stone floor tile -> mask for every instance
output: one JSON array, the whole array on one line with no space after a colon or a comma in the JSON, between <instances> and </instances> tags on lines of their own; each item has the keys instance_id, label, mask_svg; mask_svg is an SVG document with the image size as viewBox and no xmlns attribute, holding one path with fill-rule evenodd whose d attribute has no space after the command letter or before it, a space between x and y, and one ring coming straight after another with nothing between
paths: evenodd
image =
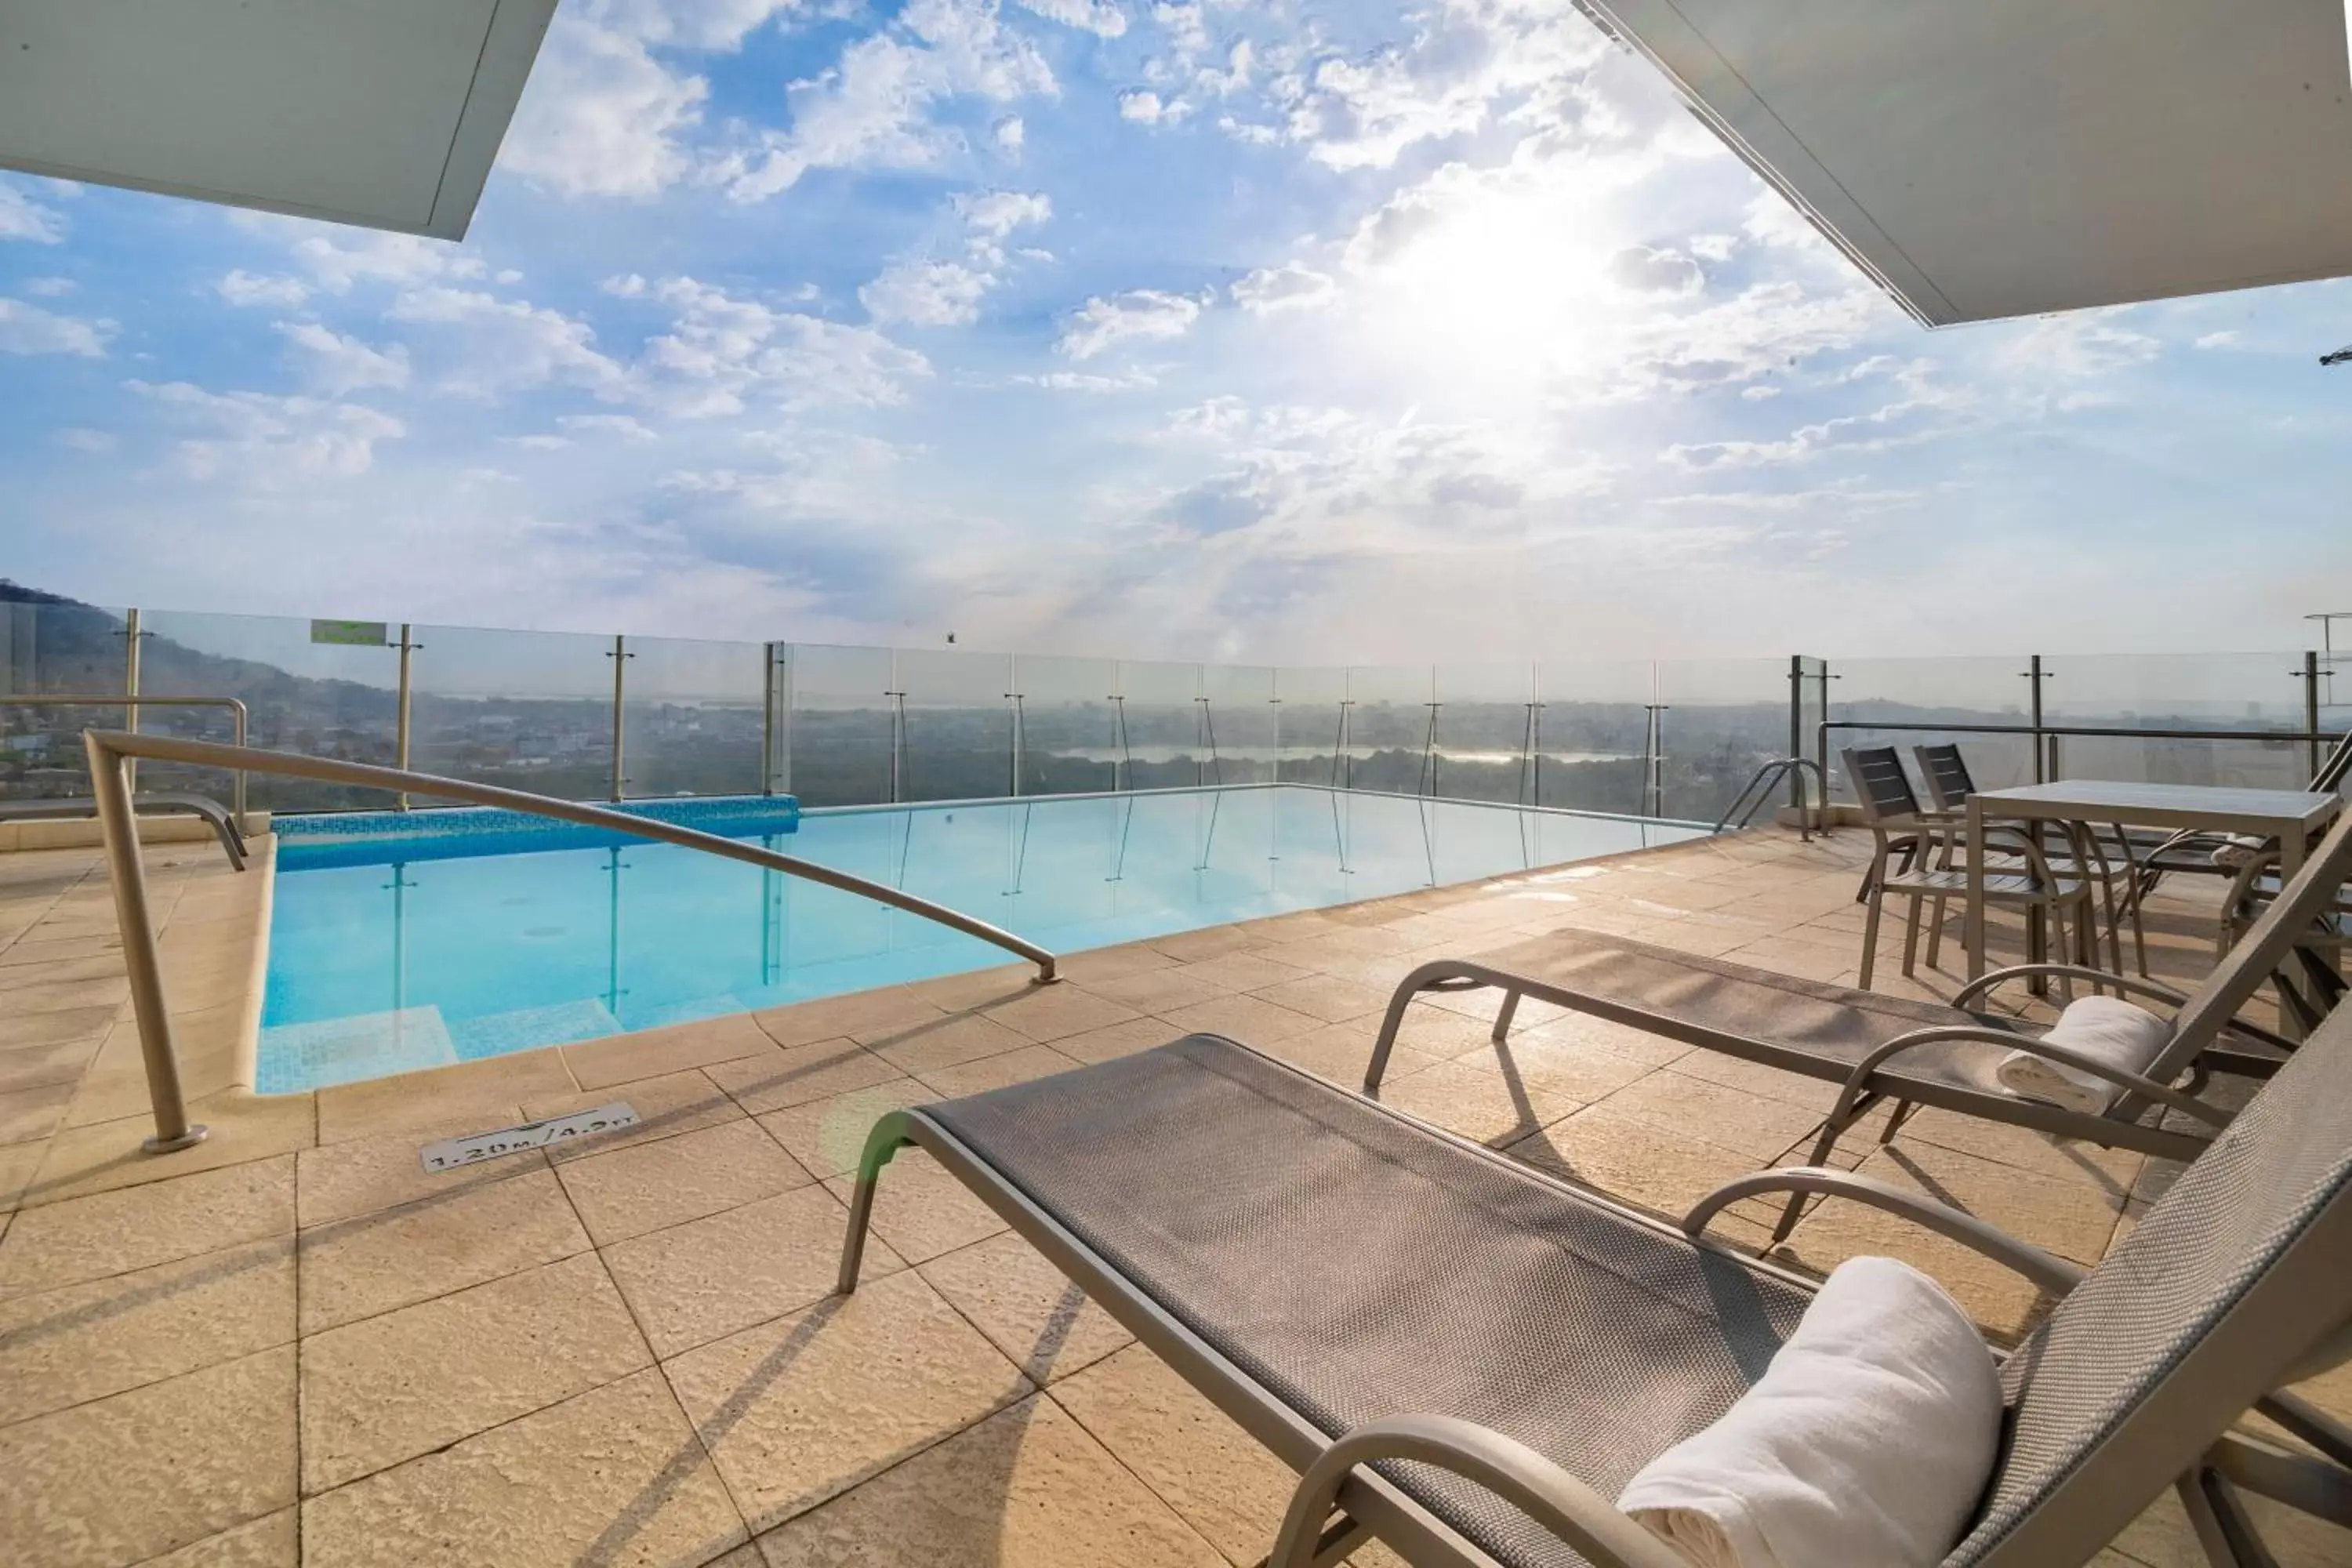
<instances>
[{"instance_id":1,"label":"stone floor tile","mask_svg":"<svg viewBox=\"0 0 2352 1568\"><path fill-rule=\"evenodd\" d=\"M847 1217L845 1205L822 1187L811 1186L615 1245L601 1255L656 1353L666 1357L814 1302L835 1288ZM906 1266L883 1237L869 1234L861 1277L872 1279Z\"/></svg>"},{"instance_id":2,"label":"stone floor tile","mask_svg":"<svg viewBox=\"0 0 2352 1568\"><path fill-rule=\"evenodd\" d=\"M1134 1342L1130 1334L1025 1241L1009 1231L931 1259L918 1269L927 1281L1040 1385L1071 1373Z\"/></svg>"},{"instance_id":3,"label":"stone floor tile","mask_svg":"<svg viewBox=\"0 0 2352 1568\"><path fill-rule=\"evenodd\" d=\"M319 1140L322 1144L402 1130L438 1126L477 1117L486 1131L518 1121L525 1100L568 1095L579 1089L558 1050L523 1052L417 1072L319 1089Z\"/></svg>"},{"instance_id":4,"label":"stone floor tile","mask_svg":"<svg viewBox=\"0 0 2352 1568\"><path fill-rule=\"evenodd\" d=\"M887 1037L943 1016L943 1011L902 987L890 987L764 1010L753 1015L754 1020L777 1044L787 1047L842 1037Z\"/></svg>"},{"instance_id":5,"label":"stone floor tile","mask_svg":"<svg viewBox=\"0 0 2352 1568\"><path fill-rule=\"evenodd\" d=\"M747 1014L733 1014L705 1020L574 1043L558 1047L582 1089L599 1090L621 1084L767 1053L774 1048L773 1039Z\"/></svg>"},{"instance_id":6,"label":"stone floor tile","mask_svg":"<svg viewBox=\"0 0 2352 1568\"><path fill-rule=\"evenodd\" d=\"M2257 1531L2280 1568L2341 1568L2352 1560L2352 1531L2242 1490L2239 1494L2247 1506ZM2168 1489L2116 1539L2112 1549L2126 1568L2209 1568L2210 1562L2175 1494Z\"/></svg>"},{"instance_id":7,"label":"stone floor tile","mask_svg":"<svg viewBox=\"0 0 2352 1568\"><path fill-rule=\"evenodd\" d=\"M1514 1142L1580 1109L1580 1101L1538 1084L1517 1079L1496 1067L1475 1067L1465 1062L1440 1062L1423 1070L1382 1082L1381 1102L1475 1141L1499 1147Z\"/></svg>"},{"instance_id":8,"label":"stone floor tile","mask_svg":"<svg viewBox=\"0 0 2352 1568\"><path fill-rule=\"evenodd\" d=\"M1612 1111L1604 1105L1588 1108L1507 1147L1509 1152L1533 1165L1677 1221L1697 1200L1727 1182L1755 1172L1759 1163L1743 1154L1680 1131Z\"/></svg>"},{"instance_id":9,"label":"stone floor tile","mask_svg":"<svg viewBox=\"0 0 2352 1568\"><path fill-rule=\"evenodd\" d=\"M1146 1013L1160 1013L1173 1007L1198 1004L1227 993L1207 981L1187 974L1182 966L1172 965L1163 968L1144 970L1091 984L1089 989L1096 994Z\"/></svg>"},{"instance_id":10,"label":"stone floor tile","mask_svg":"<svg viewBox=\"0 0 2352 1568\"><path fill-rule=\"evenodd\" d=\"M309 1337L300 1344L302 1483L305 1495L323 1491L564 1400L651 1364L652 1355L614 1283L594 1254L583 1254Z\"/></svg>"},{"instance_id":11,"label":"stone floor tile","mask_svg":"<svg viewBox=\"0 0 2352 1568\"><path fill-rule=\"evenodd\" d=\"M162 1158L146 1153L142 1142L154 1131L152 1118L144 1114L93 1125L67 1128L49 1140L47 1153L24 1196L27 1206L178 1178L189 1174L284 1157L317 1142L315 1101L311 1094L260 1096L237 1089L188 1100L189 1121L209 1128L209 1136L199 1144Z\"/></svg>"},{"instance_id":12,"label":"stone floor tile","mask_svg":"<svg viewBox=\"0 0 2352 1568\"><path fill-rule=\"evenodd\" d=\"M295 1351L289 1344L0 1429L0 1562L53 1568L105 1568L144 1561L289 1506L296 1500Z\"/></svg>"},{"instance_id":13,"label":"stone floor tile","mask_svg":"<svg viewBox=\"0 0 2352 1568\"><path fill-rule=\"evenodd\" d=\"M986 1205L921 1150L902 1149L878 1178L871 1221L872 1230L909 1263L919 1263L1008 1228ZM845 1204L851 1198L855 1183L847 1177L835 1177L825 1184Z\"/></svg>"},{"instance_id":14,"label":"stone floor tile","mask_svg":"<svg viewBox=\"0 0 2352 1568\"><path fill-rule=\"evenodd\" d=\"M1249 946L1252 939L1237 928L1225 926L1206 928L1150 939L1150 945L1182 963L1194 963Z\"/></svg>"},{"instance_id":15,"label":"stone floor tile","mask_svg":"<svg viewBox=\"0 0 2352 1568\"><path fill-rule=\"evenodd\" d=\"M537 1170L477 1188L462 1190L303 1231L299 1256L302 1330L306 1336L586 1250L590 1241L551 1171Z\"/></svg>"},{"instance_id":16,"label":"stone floor tile","mask_svg":"<svg viewBox=\"0 0 2352 1568\"><path fill-rule=\"evenodd\" d=\"M13 1212L47 1150L44 1143L0 1146L0 1215Z\"/></svg>"},{"instance_id":17,"label":"stone floor tile","mask_svg":"<svg viewBox=\"0 0 2352 1568\"><path fill-rule=\"evenodd\" d=\"M64 939L28 935L0 947L0 967L17 967L70 963L92 959L110 959L120 965L121 950L119 931L100 935Z\"/></svg>"},{"instance_id":18,"label":"stone floor tile","mask_svg":"<svg viewBox=\"0 0 2352 1568\"><path fill-rule=\"evenodd\" d=\"M941 1098L960 1098L1070 1070L1081 1064L1052 1047L1038 1045L951 1067L931 1069L920 1074L921 1080Z\"/></svg>"},{"instance_id":19,"label":"stone floor tile","mask_svg":"<svg viewBox=\"0 0 2352 1568\"><path fill-rule=\"evenodd\" d=\"M760 1538L769 1568L890 1568L919 1563L929 1568L1092 1568L1115 1563L1124 1568L1225 1568L1221 1556L1052 1401L1032 1396Z\"/></svg>"},{"instance_id":20,"label":"stone floor tile","mask_svg":"<svg viewBox=\"0 0 2352 1568\"><path fill-rule=\"evenodd\" d=\"M308 1500L302 1510L302 1557L310 1568L405 1568L417 1564L480 1563L504 1568L567 1568L575 1563L701 1564L745 1539L742 1521L658 1371L651 1368Z\"/></svg>"},{"instance_id":21,"label":"stone floor tile","mask_svg":"<svg viewBox=\"0 0 2352 1568\"><path fill-rule=\"evenodd\" d=\"M873 1040L872 1051L897 1070L918 1075L1019 1049L1033 1044L1026 1036L981 1015L953 1015L928 1021Z\"/></svg>"},{"instance_id":22,"label":"stone floor tile","mask_svg":"<svg viewBox=\"0 0 2352 1568\"><path fill-rule=\"evenodd\" d=\"M16 992L35 985L121 977L125 973L123 961L119 948L86 956L56 958L43 964L0 963L0 1003L5 1003Z\"/></svg>"},{"instance_id":23,"label":"stone floor tile","mask_svg":"<svg viewBox=\"0 0 2352 1568\"><path fill-rule=\"evenodd\" d=\"M622 1150L564 1162L557 1167L561 1181L593 1240L600 1247L731 1208L810 1184L814 1179L757 1122L741 1120Z\"/></svg>"},{"instance_id":24,"label":"stone floor tile","mask_svg":"<svg viewBox=\"0 0 2352 1568\"><path fill-rule=\"evenodd\" d=\"M1561 1045L1599 1049L1654 1068L1675 1064L1695 1053L1695 1047L1571 1010L1538 1026L1513 1029L1511 1039L1531 1038Z\"/></svg>"},{"instance_id":25,"label":"stone floor tile","mask_svg":"<svg viewBox=\"0 0 2352 1568\"><path fill-rule=\"evenodd\" d=\"M1254 992L1288 981L1304 979L1315 972L1305 964L1284 962L1252 951L1236 951L1189 963L1177 973L1188 979L1204 983L1222 992Z\"/></svg>"},{"instance_id":26,"label":"stone floor tile","mask_svg":"<svg viewBox=\"0 0 2352 1568\"><path fill-rule=\"evenodd\" d=\"M1525 1083L1562 1095L1581 1104L1599 1101L1637 1084L1660 1070L1643 1061L1581 1040L1530 1033L1488 1047L1490 1060L1470 1054L1457 1059L1458 1064L1516 1073Z\"/></svg>"},{"instance_id":27,"label":"stone floor tile","mask_svg":"<svg viewBox=\"0 0 2352 1568\"><path fill-rule=\"evenodd\" d=\"M63 1124L68 1106L78 1090L79 1079L57 1079L46 1084L0 1093L0 1146L47 1139Z\"/></svg>"},{"instance_id":28,"label":"stone floor tile","mask_svg":"<svg viewBox=\"0 0 2352 1568\"><path fill-rule=\"evenodd\" d=\"M0 1426L89 1402L290 1342L295 1335L295 1281L292 1237L278 1237L0 1302Z\"/></svg>"},{"instance_id":29,"label":"stone floor tile","mask_svg":"<svg viewBox=\"0 0 2352 1568\"><path fill-rule=\"evenodd\" d=\"M1359 1023L1328 1026L1308 1033L1265 1043L1257 1047L1271 1056L1303 1068L1350 1090L1360 1089L1375 1044L1372 1032ZM1401 1043L1393 1047L1383 1078L1384 1085L1441 1063L1445 1059Z\"/></svg>"},{"instance_id":30,"label":"stone floor tile","mask_svg":"<svg viewBox=\"0 0 2352 1568\"><path fill-rule=\"evenodd\" d=\"M1828 1112L1841 1089L1839 1082L1801 1075L1695 1047L1675 1058L1672 1066L1684 1077L1701 1079L1753 1096L1772 1099L1803 1108L1818 1117Z\"/></svg>"},{"instance_id":31,"label":"stone floor tile","mask_svg":"<svg viewBox=\"0 0 2352 1568\"><path fill-rule=\"evenodd\" d=\"M1178 1037L1180 1033L1154 1017L1142 1016L1055 1041L1055 1049L1081 1062L1099 1062L1164 1044Z\"/></svg>"},{"instance_id":32,"label":"stone floor tile","mask_svg":"<svg viewBox=\"0 0 2352 1568\"><path fill-rule=\"evenodd\" d=\"M730 1093L748 1112L756 1115L830 1098L845 1092L888 1081L901 1075L890 1063L846 1037L789 1047L773 1055L723 1063L704 1069L710 1079Z\"/></svg>"},{"instance_id":33,"label":"stone floor tile","mask_svg":"<svg viewBox=\"0 0 2352 1568\"><path fill-rule=\"evenodd\" d=\"M298 1568L299 1560L299 1510L289 1507L220 1533L196 1542L142 1564L140 1568Z\"/></svg>"},{"instance_id":34,"label":"stone floor tile","mask_svg":"<svg viewBox=\"0 0 2352 1568\"><path fill-rule=\"evenodd\" d=\"M1027 1379L913 1272L903 1272L866 1284L851 1297L829 1296L814 1306L665 1361L664 1368L742 1513L756 1532L782 1522L983 1418L1033 1391Z\"/></svg>"},{"instance_id":35,"label":"stone floor tile","mask_svg":"<svg viewBox=\"0 0 2352 1568\"><path fill-rule=\"evenodd\" d=\"M2103 1257L2122 1204L2112 1184L2094 1173L2071 1179L2021 1170L1931 1144L1907 1142L1899 1136L1893 1145L1874 1149L1857 1169L1863 1174L1896 1183L1975 1214L2015 1236L2087 1266Z\"/></svg>"},{"instance_id":36,"label":"stone floor tile","mask_svg":"<svg viewBox=\"0 0 2352 1568\"><path fill-rule=\"evenodd\" d=\"M10 1015L22 1016L69 1010L120 1009L129 999L128 978L120 973L93 979L47 981L40 984L19 985L6 993L5 1003Z\"/></svg>"},{"instance_id":37,"label":"stone floor tile","mask_svg":"<svg viewBox=\"0 0 2352 1568\"><path fill-rule=\"evenodd\" d=\"M0 1096L56 1084L77 1084L89 1066L99 1046L100 1038L86 1038L42 1044L0 1047Z\"/></svg>"},{"instance_id":38,"label":"stone floor tile","mask_svg":"<svg viewBox=\"0 0 2352 1568\"><path fill-rule=\"evenodd\" d=\"M2064 1181L2088 1183L2118 1202L2129 1194L2147 1157L2134 1151L2101 1147L2083 1141L2058 1138L2032 1130L1934 1108L1922 1108L1906 1119L1897 1141L1931 1143L2022 1170L2036 1172Z\"/></svg>"},{"instance_id":39,"label":"stone floor tile","mask_svg":"<svg viewBox=\"0 0 2352 1568\"><path fill-rule=\"evenodd\" d=\"M1752 1095L1668 1068L1642 1075L1600 1102L1613 1113L1644 1121L1673 1132L1703 1128L1706 1142L1748 1155L1759 1165L1770 1162L1796 1143L1818 1133L1821 1119L1814 1111L1787 1101Z\"/></svg>"},{"instance_id":40,"label":"stone floor tile","mask_svg":"<svg viewBox=\"0 0 2352 1568\"><path fill-rule=\"evenodd\" d=\"M875 1085L761 1115L758 1120L801 1164L821 1178L854 1173L866 1142L876 1121L887 1112L933 1102L940 1096L913 1078L896 1078Z\"/></svg>"},{"instance_id":41,"label":"stone floor tile","mask_svg":"<svg viewBox=\"0 0 2352 1568\"><path fill-rule=\"evenodd\" d=\"M485 1131L469 1119L450 1125L359 1138L296 1152L297 1219L307 1229L423 1199L439 1199L549 1168L545 1152L531 1148L446 1171L429 1171L424 1167L420 1151L428 1142Z\"/></svg>"},{"instance_id":42,"label":"stone floor tile","mask_svg":"<svg viewBox=\"0 0 2352 1568\"><path fill-rule=\"evenodd\" d=\"M290 1155L28 1209L0 1240L0 1299L110 1276L268 1237L290 1234L294 1226L294 1162Z\"/></svg>"},{"instance_id":43,"label":"stone floor tile","mask_svg":"<svg viewBox=\"0 0 2352 1568\"><path fill-rule=\"evenodd\" d=\"M1027 984L1013 996L983 1007L984 1016L1035 1041L1047 1044L1134 1019L1139 1016L1134 1008L1081 987L1074 982L1066 980L1052 985Z\"/></svg>"},{"instance_id":44,"label":"stone floor tile","mask_svg":"<svg viewBox=\"0 0 2352 1568\"><path fill-rule=\"evenodd\" d=\"M1247 994L1228 994L1180 1007L1161 1010L1158 1016L1181 1031L1217 1034L1251 1045L1263 1045L1314 1031L1324 1026L1320 1020Z\"/></svg>"},{"instance_id":45,"label":"stone floor tile","mask_svg":"<svg viewBox=\"0 0 2352 1568\"><path fill-rule=\"evenodd\" d=\"M1099 983L1176 964L1178 961L1147 943L1132 943L1060 956L1058 970L1066 982L1075 983L1093 992L1099 992Z\"/></svg>"},{"instance_id":46,"label":"stone floor tile","mask_svg":"<svg viewBox=\"0 0 2352 1568\"><path fill-rule=\"evenodd\" d=\"M1338 976L1316 973L1256 989L1253 994L1294 1011L1299 1012L1326 1023L1338 1023L1382 1013L1389 1002L1389 993Z\"/></svg>"}]
</instances>

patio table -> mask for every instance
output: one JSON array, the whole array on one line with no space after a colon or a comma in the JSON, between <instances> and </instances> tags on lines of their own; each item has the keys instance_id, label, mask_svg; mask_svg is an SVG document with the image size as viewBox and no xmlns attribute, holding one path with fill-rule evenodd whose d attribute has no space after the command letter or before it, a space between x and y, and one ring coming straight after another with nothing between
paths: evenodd
<instances>
[{"instance_id":1,"label":"patio table","mask_svg":"<svg viewBox=\"0 0 2352 1568\"><path fill-rule=\"evenodd\" d=\"M2309 842L2326 826L2345 802L2334 793L2090 780L2064 781L1972 794L1967 806L1968 839L1966 944L1969 979L1985 973L1985 904L1983 888L1986 825L1990 822L2051 821L2231 833L2276 839L2282 847L2282 879L2292 878L2302 865Z\"/></svg>"}]
</instances>

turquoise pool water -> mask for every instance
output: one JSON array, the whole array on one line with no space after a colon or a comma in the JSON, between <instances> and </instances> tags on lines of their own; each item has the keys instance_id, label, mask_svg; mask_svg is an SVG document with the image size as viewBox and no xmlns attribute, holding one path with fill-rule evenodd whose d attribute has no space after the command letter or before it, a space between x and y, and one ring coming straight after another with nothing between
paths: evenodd
<instances>
[{"instance_id":1,"label":"turquoise pool water","mask_svg":"<svg viewBox=\"0 0 2352 1568\"><path fill-rule=\"evenodd\" d=\"M1003 951L852 895L676 847L529 826L478 812L289 819L281 825L258 1073L263 1092L292 1091L1007 963ZM1216 924L1478 879L1697 837L1696 826L1286 786L801 813L777 801L680 802L659 814L902 888L1067 952Z\"/></svg>"}]
</instances>

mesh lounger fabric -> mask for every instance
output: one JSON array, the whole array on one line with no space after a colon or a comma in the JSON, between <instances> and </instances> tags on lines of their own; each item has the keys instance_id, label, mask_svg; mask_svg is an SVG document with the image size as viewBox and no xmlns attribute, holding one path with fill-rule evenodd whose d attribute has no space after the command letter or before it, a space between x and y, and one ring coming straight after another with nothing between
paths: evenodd
<instances>
[{"instance_id":1,"label":"mesh lounger fabric","mask_svg":"<svg viewBox=\"0 0 2352 1568\"><path fill-rule=\"evenodd\" d=\"M2011 1018L1817 983L1620 938L1570 930L1476 953L1472 961L1524 978L1538 989L1548 986L1604 998L1643 1010L1681 1026L1675 1037L1719 1049L1739 1041L1736 1055L1807 1076L1841 1080L1867 1052L1904 1034L1932 1026L2014 1026ZM1901 1056L1881 1071L1890 1080L1938 1084L2001 1096L1994 1073L2005 1053L2000 1046L1969 1042L1926 1044Z\"/></svg>"},{"instance_id":2,"label":"mesh lounger fabric","mask_svg":"<svg viewBox=\"0 0 2352 1568\"><path fill-rule=\"evenodd\" d=\"M1215 1037L1195 1036L1139 1055L932 1108L927 1112L1209 1343L1330 1436L1385 1414L1457 1415L1522 1439L1611 1496L1649 1458L1718 1417L1758 1377L1802 1313L1808 1293L1641 1225L1497 1160L1435 1137L1366 1101ZM1479 1489L1410 1468L1399 1473L1422 1501L1504 1562L1570 1565L1582 1560Z\"/></svg>"}]
</instances>

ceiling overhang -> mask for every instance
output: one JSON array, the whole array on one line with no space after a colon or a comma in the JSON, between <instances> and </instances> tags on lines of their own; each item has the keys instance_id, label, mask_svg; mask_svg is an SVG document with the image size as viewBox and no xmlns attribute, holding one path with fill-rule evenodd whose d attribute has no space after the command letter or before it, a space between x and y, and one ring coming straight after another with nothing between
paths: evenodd
<instances>
[{"instance_id":1,"label":"ceiling overhang","mask_svg":"<svg viewBox=\"0 0 2352 1568\"><path fill-rule=\"evenodd\" d=\"M463 237L549 22L556 0L9 0L0 6L0 167L449 239Z\"/></svg>"},{"instance_id":2,"label":"ceiling overhang","mask_svg":"<svg viewBox=\"0 0 2352 1568\"><path fill-rule=\"evenodd\" d=\"M1707 124L1864 269L1927 324L1945 325L2340 276L2352 271L2352 86L2348 79L2344 0L1577 0L1598 21L1662 68Z\"/></svg>"}]
</instances>

